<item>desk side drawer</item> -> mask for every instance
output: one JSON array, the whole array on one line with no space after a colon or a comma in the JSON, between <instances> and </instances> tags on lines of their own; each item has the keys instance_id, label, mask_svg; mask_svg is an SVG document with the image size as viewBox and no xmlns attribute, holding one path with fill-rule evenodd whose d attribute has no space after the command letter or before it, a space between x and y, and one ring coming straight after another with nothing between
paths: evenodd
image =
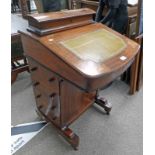
<instances>
[{"instance_id":1,"label":"desk side drawer","mask_svg":"<svg viewBox=\"0 0 155 155\"><path fill-rule=\"evenodd\" d=\"M45 68L35 61L29 58L28 60L29 62L30 69L33 86L36 102L37 108L45 115L54 123L58 125L59 125L60 121L60 111L59 92L59 84L58 77L52 72Z\"/></svg>"}]
</instances>

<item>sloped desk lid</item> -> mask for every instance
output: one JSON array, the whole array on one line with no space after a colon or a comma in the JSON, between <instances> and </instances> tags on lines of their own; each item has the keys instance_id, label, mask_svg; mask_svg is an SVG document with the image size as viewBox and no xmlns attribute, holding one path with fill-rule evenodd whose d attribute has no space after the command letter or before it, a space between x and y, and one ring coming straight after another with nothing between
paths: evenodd
<instances>
[{"instance_id":1,"label":"sloped desk lid","mask_svg":"<svg viewBox=\"0 0 155 155\"><path fill-rule=\"evenodd\" d=\"M127 64L132 60L137 53L139 49L139 45L134 41L114 31L103 24L96 23L60 32L42 37L37 37L37 39L53 53L73 68L82 74L87 77L99 77L109 73L113 72Z\"/></svg>"},{"instance_id":2,"label":"sloped desk lid","mask_svg":"<svg viewBox=\"0 0 155 155\"><path fill-rule=\"evenodd\" d=\"M115 56L124 50L126 47L127 46L123 39L112 33L104 29L100 29L92 32L89 32L80 36L64 41L60 42L61 44L71 52L75 54L78 57L83 60L96 62L97 63L101 63L108 59L109 59Z\"/></svg>"},{"instance_id":3,"label":"sloped desk lid","mask_svg":"<svg viewBox=\"0 0 155 155\"><path fill-rule=\"evenodd\" d=\"M116 71L121 68L125 67L129 62L134 59L135 56L138 52L140 46L134 41L116 32L104 25L99 23L91 24L68 30L55 33L40 37L34 34L27 31L20 31L20 33L24 34L36 40L46 48L60 59L67 64L72 68L81 74L86 77L93 78L101 77L106 74L109 74ZM92 40L92 42L85 44L88 40ZM78 44L80 48L75 48Z\"/></svg>"}]
</instances>

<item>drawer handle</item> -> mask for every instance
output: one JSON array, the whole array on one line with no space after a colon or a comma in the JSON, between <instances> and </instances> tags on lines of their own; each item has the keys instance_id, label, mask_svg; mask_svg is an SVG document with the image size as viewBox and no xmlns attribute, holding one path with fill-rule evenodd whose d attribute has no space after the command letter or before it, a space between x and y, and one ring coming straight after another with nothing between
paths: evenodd
<instances>
[{"instance_id":1,"label":"drawer handle","mask_svg":"<svg viewBox=\"0 0 155 155\"><path fill-rule=\"evenodd\" d=\"M36 86L40 84L40 82L36 82L32 85L35 86Z\"/></svg>"},{"instance_id":2,"label":"drawer handle","mask_svg":"<svg viewBox=\"0 0 155 155\"><path fill-rule=\"evenodd\" d=\"M57 93L53 93L48 97L53 98L54 98L54 97L56 94Z\"/></svg>"},{"instance_id":3,"label":"drawer handle","mask_svg":"<svg viewBox=\"0 0 155 155\"><path fill-rule=\"evenodd\" d=\"M38 109L42 109L43 107L43 105L39 105L38 108Z\"/></svg>"},{"instance_id":4,"label":"drawer handle","mask_svg":"<svg viewBox=\"0 0 155 155\"><path fill-rule=\"evenodd\" d=\"M36 96L36 98L40 98L41 96L41 94L40 94Z\"/></svg>"},{"instance_id":5,"label":"drawer handle","mask_svg":"<svg viewBox=\"0 0 155 155\"><path fill-rule=\"evenodd\" d=\"M53 82L55 79L55 77L53 77L49 79L49 82Z\"/></svg>"},{"instance_id":6,"label":"drawer handle","mask_svg":"<svg viewBox=\"0 0 155 155\"><path fill-rule=\"evenodd\" d=\"M39 67L35 67L31 68L31 70L32 72L37 70L38 68Z\"/></svg>"},{"instance_id":7,"label":"drawer handle","mask_svg":"<svg viewBox=\"0 0 155 155\"><path fill-rule=\"evenodd\" d=\"M57 119L57 118L56 116L51 119L55 120Z\"/></svg>"},{"instance_id":8,"label":"drawer handle","mask_svg":"<svg viewBox=\"0 0 155 155\"><path fill-rule=\"evenodd\" d=\"M56 107L57 106L52 106L51 110L52 109L53 111Z\"/></svg>"}]
</instances>

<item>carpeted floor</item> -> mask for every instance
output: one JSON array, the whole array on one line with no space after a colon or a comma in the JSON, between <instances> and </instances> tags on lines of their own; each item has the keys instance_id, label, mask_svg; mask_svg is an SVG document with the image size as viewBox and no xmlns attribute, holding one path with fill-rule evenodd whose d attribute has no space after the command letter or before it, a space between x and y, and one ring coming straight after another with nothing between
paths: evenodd
<instances>
[{"instance_id":1,"label":"carpeted floor","mask_svg":"<svg viewBox=\"0 0 155 155\"><path fill-rule=\"evenodd\" d=\"M142 88L139 92L132 96L128 95L129 87L124 82L117 80L111 86L106 89L100 92L112 103L113 107L111 114L108 116L96 106L93 106L82 115L78 120L73 123L70 127L80 138L80 146L78 151L74 151L63 139L61 136L59 136L52 126L49 125L22 148L15 153L15 155L142 155L143 149L143 143L142 130L143 126L142 122L143 114L143 92ZM22 123L32 122L40 119L35 112L35 102L30 77L28 73L21 73L16 82L12 86L12 126Z\"/></svg>"}]
</instances>

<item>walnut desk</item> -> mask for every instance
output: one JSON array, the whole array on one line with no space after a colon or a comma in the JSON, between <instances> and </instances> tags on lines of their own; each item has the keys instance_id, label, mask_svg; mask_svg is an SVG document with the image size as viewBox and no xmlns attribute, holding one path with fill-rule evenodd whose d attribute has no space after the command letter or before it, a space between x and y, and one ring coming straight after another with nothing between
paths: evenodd
<instances>
[{"instance_id":1,"label":"walnut desk","mask_svg":"<svg viewBox=\"0 0 155 155\"><path fill-rule=\"evenodd\" d=\"M68 126L73 122L94 103L98 104L100 106L109 114L111 107L107 101L98 95L99 89L108 84L124 72L132 63L139 50L139 45L135 42L121 35L107 27L99 23L95 23L92 19L95 12L89 9L80 9L78 10L73 10L61 12L40 14L38 15L32 15L28 17L29 25L28 31L20 31L24 49L26 55L29 63L36 103L39 112L46 120L51 122L65 139L72 145L74 149L77 149L79 144L79 138Z\"/></svg>"}]
</instances>

